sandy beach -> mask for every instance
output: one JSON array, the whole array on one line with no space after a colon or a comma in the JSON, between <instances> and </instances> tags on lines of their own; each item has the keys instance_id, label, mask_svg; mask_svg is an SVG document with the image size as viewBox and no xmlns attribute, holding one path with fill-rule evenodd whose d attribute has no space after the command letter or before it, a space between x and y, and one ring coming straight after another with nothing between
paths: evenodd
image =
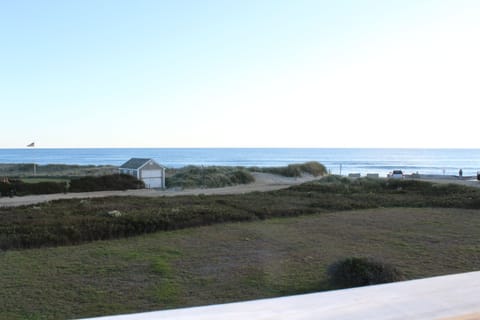
<instances>
[{"instance_id":1,"label":"sandy beach","mask_svg":"<svg viewBox=\"0 0 480 320\"><path fill-rule=\"evenodd\" d=\"M254 183L217 188L168 189L164 190L143 189L137 190L113 191L70 193L39 195L34 195L18 197L0 197L0 207L8 207L30 205L56 200L67 199L75 199L94 198L114 196L128 196L151 197L176 196L188 195L241 194L251 192L263 192L277 190L322 178L308 175L296 178L287 177L266 173L253 173L255 179ZM474 177L464 177L437 175L419 175L414 178L406 175L405 179L412 179L440 183L452 183L475 187L480 187L480 182Z\"/></svg>"}]
</instances>

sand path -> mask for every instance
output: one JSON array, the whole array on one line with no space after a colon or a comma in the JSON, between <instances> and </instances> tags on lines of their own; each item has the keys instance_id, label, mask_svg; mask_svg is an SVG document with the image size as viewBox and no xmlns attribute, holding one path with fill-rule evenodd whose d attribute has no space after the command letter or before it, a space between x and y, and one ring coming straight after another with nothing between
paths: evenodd
<instances>
[{"instance_id":1,"label":"sand path","mask_svg":"<svg viewBox=\"0 0 480 320\"><path fill-rule=\"evenodd\" d=\"M36 204L56 200L69 199L96 198L114 196L132 196L153 197L170 196L193 195L206 194L204 195L220 194L239 194L257 191L262 192L282 189L287 188L293 185L298 184L317 179L319 179L310 175L305 175L298 178L291 178L265 173L253 173L256 181L250 184L240 185L218 188L204 188L186 189L182 190L178 189L156 190L147 189L119 191L111 191L91 192L58 194L36 195L17 197L0 197L0 207L10 207Z\"/></svg>"}]
</instances>

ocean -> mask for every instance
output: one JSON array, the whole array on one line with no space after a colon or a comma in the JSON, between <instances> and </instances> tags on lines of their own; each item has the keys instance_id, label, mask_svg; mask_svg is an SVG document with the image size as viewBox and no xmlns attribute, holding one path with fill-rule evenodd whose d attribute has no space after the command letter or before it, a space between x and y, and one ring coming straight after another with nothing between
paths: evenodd
<instances>
[{"instance_id":1,"label":"ocean","mask_svg":"<svg viewBox=\"0 0 480 320\"><path fill-rule=\"evenodd\" d=\"M308 161L317 161L325 165L332 174L348 175L350 173L377 173L381 176L385 176L394 169L401 169L407 174L412 173L446 175L457 175L460 168L465 176L474 176L480 168L480 149L382 149L316 148L93 148L71 149L24 148L22 149L0 149L0 163L70 164L87 165L120 165L132 157L147 158L152 158L167 167L176 168L188 165L209 166L217 165L228 166L283 166L294 163L300 163Z\"/></svg>"}]
</instances>

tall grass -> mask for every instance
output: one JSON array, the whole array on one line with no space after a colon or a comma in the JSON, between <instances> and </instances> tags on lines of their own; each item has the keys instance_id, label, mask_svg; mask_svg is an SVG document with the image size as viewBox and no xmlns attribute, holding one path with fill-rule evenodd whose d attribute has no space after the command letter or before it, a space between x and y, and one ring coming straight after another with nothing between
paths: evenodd
<instances>
[{"instance_id":1,"label":"tall grass","mask_svg":"<svg viewBox=\"0 0 480 320\"><path fill-rule=\"evenodd\" d=\"M318 176L322 176L327 174L327 170L325 166L315 161L312 161L301 164L291 164L285 167L252 167L248 170L260 172L269 173L280 175L288 177L299 177L303 174L310 174L316 177Z\"/></svg>"},{"instance_id":2,"label":"tall grass","mask_svg":"<svg viewBox=\"0 0 480 320\"><path fill-rule=\"evenodd\" d=\"M246 184L254 182L255 179L251 173L241 167L233 167L211 166L206 167L192 166L188 166L180 169L169 169L169 175L166 179L166 185L170 188L174 187L189 188L203 187L207 188L222 187L240 184Z\"/></svg>"},{"instance_id":3,"label":"tall grass","mask_svg":"<svg viewBox=\"0 0 480 320\"><path fill-rule=\"evenodd\" d=\"M35 165L36 175L37 177L46 176L48 177L53 176L75 176L98 175L103 175L116 173L119 169L115 166L105 165L96 166L94 165L76 165L54 164L49 164L45 165ZM0 176L18 177L33 176L34 170L34 163L22 163L20 164L0 164Z\"/></svg>"}]
</instances>

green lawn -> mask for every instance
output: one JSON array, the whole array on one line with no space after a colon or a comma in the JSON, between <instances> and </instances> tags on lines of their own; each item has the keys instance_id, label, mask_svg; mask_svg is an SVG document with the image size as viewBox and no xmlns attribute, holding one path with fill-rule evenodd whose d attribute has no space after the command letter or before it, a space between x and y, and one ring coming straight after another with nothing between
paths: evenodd
<instances>
[{"instance_id":1,"label":"green lawn","mask_svg":"<svg viewBox=\"0 0 480 320\"><path fill-rule=\"evenodd\" d=\"M157 233L116 240L92 242L80 245L0 252L0 319L61 319L124 313L227 302L301 293L328 289L325 272L328 265L341 258L351 256L369 256L385 260L403 271L409 279L476 270L480 269L480 210L445 208L378 208L373 209L323 213L287 218L277 218L261 221L230 223Z\"/></svg>"}]
</instances>

